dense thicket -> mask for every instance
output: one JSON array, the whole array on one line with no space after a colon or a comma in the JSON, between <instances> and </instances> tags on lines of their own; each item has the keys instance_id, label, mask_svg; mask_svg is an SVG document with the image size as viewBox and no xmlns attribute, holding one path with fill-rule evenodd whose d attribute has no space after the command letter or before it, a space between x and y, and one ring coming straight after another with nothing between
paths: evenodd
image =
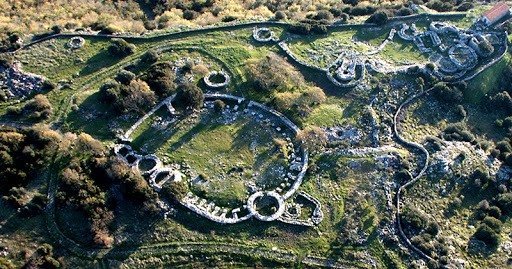
<instances>
[{"instance_id":1,"label":"dense thicket","mask_svg":"<svg viewBox=\"0 0 512 269\"><path fill-rule=\"evenodd\" d=\"M156 210L155 202L156 194L141 175L130 168L126 163L115 157L110 157L104 146L98 141L86 134L80 134L72 141L67 154L70 161L66 163L60 174L60 184L57 199L59 203L71 206L83 212L90 222L90 227L95 244L109 246L114 242L109 230L114 219L114 215L112 199L122 203L119 199L124 199L143 205L143 209L150 211ZM123 197L113 195L112 191L118 185Z\"/></svg>"},{"instance_id":2,"label":"dense thicket","mask_svg":"<svg viewBox=\"0 0 512 269\"><path fill-rule=\"evenodd\" d=\"M26 118L30 120L39 121L49 119L53 112L53 108L50 102L46 96L41 94L39 94L29 101L22 107L9 107L7 112L8 114Z\"/></svg>"}]
</instances>

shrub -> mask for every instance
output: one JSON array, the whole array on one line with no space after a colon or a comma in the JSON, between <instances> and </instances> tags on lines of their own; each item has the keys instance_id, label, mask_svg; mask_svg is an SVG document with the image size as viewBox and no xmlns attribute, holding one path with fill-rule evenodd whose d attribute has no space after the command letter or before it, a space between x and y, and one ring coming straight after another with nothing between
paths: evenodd
<instances>
[{"instance_id":1,"label":"shrub","mask_svg":"<svg viewBox=\"0 0 512 269\"><path fill-rule=\"evenodd\" d=\"M433 87L433 91L434 97L438 100L442 102L450 104L451 103L457 103L461 102L463 98L463 94L460 90L455 87L450 87L448 86L444 83L438 83Z\"/></svg>"},{"instance_id":2,"label":"shrub","mask_svg":"<svg viewBox=\"0 0 512 269\"><path fill-rule=\"evenodd\" d=\"M52 82L48 80L44 80L41 85L41 90L45 92L48 91L50 91L56 88L56 85Z\"/></svg>"},{"instance_id":3,"label":"shrub","mask_svg":"<svg viewBox=\"0 0 512 269\"><path fill-rule=\"evenodd\" d=\"M122 70L116 75L115 80L121 83L122 84L126 85L130 84L131 81L135 79L136 75L135 74L131 72L126 70Z\"/></svg>"},{"instance_id":4,"label":"shrub","mask_svg":"<svg viewBox=\"0 0 512 269\"><path fill-rule=\"evenodd\" d=\"M150 87L158 96L162 97L166 97L172 95L176 90L176 86L175 81L176 77L175 73L172 69L172 66L168 63L159 63L151 66L145 73L142 77L143 80L147 82Z\"/></svg>"},{"instance_id":5,"label":"shrub","mask_svg":"<svg viewBox=\"0 0 512 269\"><path fill-rule=\"evenodd\" d=\"M226 16L222 18L222 22L229 22L236 21L238 18L235 16L230 15Z\"/></svg>"},{"instance_id":6,"label":"shrub","mask_svg":"<svg viewBox=\"0 0 512 269\"><path fill-rule=\"evenodd\" d=\"M184 180L180 180L182 181L171 181L165 184L162 189L162 193L167 199L171 199L179 201L183 199L188 192L189 188L187 184Z\"/></svg>"},{"instance_id":7,"label":"shrub","mask_svg":"<svg viewBox=\"0 0 512 269\"><path fill-rule=\"evenodd\" d=\"M141 58L141 62L147 64L152 64L156 63L159 59L159 53L153 50L150 50L143 54L143 55Z\"/></svg>"},{"instance_id":8,"label":"shrub","mask_svg":"<svg viewBox=\"0 0 512 269\"><path fill-rule=\"evenodd\" d=\"M382 11L378 11L370 16L366 21L366 23L372 23L378 25L383 25L387 23L388 21L388 16L386 12Z\"/></svg>"},{"instance_id":9,"label":"shrub","mask_svg":"<svg viewBox=\"0 0 512 269\"><path fill-rule=\"evenodd\" d=\"M496 206L491 206L487 211L488 215L491 217L493 217L497 219L501 218L502 214L500 208Z\"/></svg>"},{"instance_id":10,"label":"shrub","mask_svg":"<svg viewBox=\"0 0 512 269\"><path fill-rule=\"evenodd\" d=\"M191 10L185 10L183 13L183 18L187 20L192 20L196 19L199 15L199 13L195 11Z\"/></svg>"},{"instance_id":11,"label":"shrub","mask_svg":"<svg viewBox=\"0 0 512 269\"><path fill-rule=\"evenodd\" d=\"M146 82L138 79L130 81L127 85L109 82L103 85L100 89L101 94L104 101L113 105L116 110L121 113L134 112L142 114L149 110L156 102L157 100L155 93L151 90Z\"/></svg>"},{"instance_id":12,"label":"shrub","mask_svg":"<svg viewBox=\"0 0 512 269\"><path fill-rule=\"evenodd\" d=\"M108 52L112 55L118 57L125 57L131 54L135 51L135 45L129 43L123 39L119 38L114 38L111 40L111 44L108 48Z\"/></svg>"},{"instance_id":13,"label":"shrub","mask_svg":"<svg viewBox=\"0 0 512 269\"><path fill-rule=\"evenodd\" d=\"M11 261L4 257L0 257L0 268L5 269L14 269L16 268L14 264Z\"/></svg>"},{"instance_id":14,"label":"shrub","mask_svg":"<svg viewBox=\"0 0 512 269\"><path fill-rule=\"evenodd\" d=\"M445 12L449 11L453 9L453 5L448 1L433 0L433 1L428 2L427 7L435 10L439 12Z\"/></svg>"},{"instance_id":15,"label":"shrub","mask_svg":"<svg viewBox=\"0 0 512 269\"><path fill-rule=\"evenodd\" d=\"M470 2L465 2L461 4L457 7L457 11L463 12L466 11L470 10L474 8L474 4Z\"/></svg>"},{"instance_id":16,"label":"shrub","mask_svg":"<svg viewBox=\"0 0 512 269\"><path fill-rule=\"evenodd\" d=\"M460 124L449 124L445 129L443 132L443 138L450 141L461 141L472 142L475 140L475 136L462 125Z\"/></svg>"},{"instance_id":17,"label":"shrub","mask_svg":"<svg viewBox=\"0 0 512 269\"><path fill-rule=\"evenodd\" d=\"M319 10L312 18L315 20L321 20L332 21L334 18L333 14L330 11L326 10Z\"/></svg>"},{"instance_id":18,"label":"shrub","mask_svg":"<svg viewBox=\"0 0 512 269\"><path fill-rule=\"evenodd\" d=\"M215 100L213 104L214 106L214 110L217 112L222 112L226 105L222 100Z\"/></svg>"},{"instance_id":19,"label":"shrub","mask_svg":"<svg viewBox=\"0 0 512 269\"><path fill-rule=\"evenodd\" d=\"M512 214L512 193L507 193L503 194L500 194L497 199L497 202L499 207L504 214L510 215L511 212Z\"/></svg>"},{"instance_id":20,"label":"shrub","mask_svg":"<svg viewBox=\"0 0 512 269\"><path fill-rule=\"evenodd\" d=\"M198 109L203 106L204 99L204 95L200 88L193 84L189 83L179 85L177 93L175 98L173 101L173 106L178 109L183 111L186 110Z\"/></svg>"},{"instance_id":21,"label":"shrub","mask_svg":"<svg viewBox=\"0 0 512 269\"><path fill-rule=\"evenodd\" d=\"M295 24L288 27L287 30L291 33L302 35L306 35L310 34L312 29L312 25L311 24L303 23L297 23L299 24Z\"/></svg>"},{"instance_id":22,"label":"shrub","mask_svg":"<svg viewBox=\"0 0 512 269\"><path fill-rule=\"evenodd\" d=\"M488 226L484 224L481 224L478 228L476 232L474 234L474 238L475 238L483 242L490 247L497 247L499 244L500 239L500 235L494 230Z\"/></svg>"},{"instance_id":23,"label":"shrub","mask_svg":"<svg viewBox=\"0 0 512 269\"><path fill-rule=\"evenodd\" d=\"M409 207L405 207L401 215L401 220L404 226L409 230L418 232L426 228L428 223L429 223L427 218L423 213L418 210L414 208Z\"/></svg>"},{"instance_id":24,"label":"shrub","mask_svg":"<svg viewBox=\"0 0 512 269\"><path fill-rule=\"evenodd\" d=\"M512 110L512 98L509 94L508 92L504 91L492 96L489 100L489 107L494 108L499 107L497 108L503 109L507 111L509 115Z\"/></svg>"},{"instance_id":25,"label":"shrub","mask_svg":"<svg viewBox=\"0 0 512 269\"><path fill-rule=\"evenodd\" d=\"M39 120L45 120L49 118L52 114L53 109L51 104L46 96L38 94L32 100L25 104L22 110L23 115L30 119Z\"/></svg>"},{"instance_id":26,"label":"shrub","mask_svg":"<svg viewBox=\"0 0 512 269\"><path fill-rule=\"evenodd\" d=\"M282 20L286 20L287 17L285 12L281 11L277 11L275 14L274 19L279 21Z\"/></svg>"},{"instance_id":27,"label":"shrub","mask_svg":"<svg viewBox=\"0 0 512 269\"><path fill-rule=\"evenodd\" d=\"M497 233L499 233L501 232L502 222L499 220L493 217L487 216L482 220L482 224L486 225L492 229Z\"/></svg>"},{"instance_id":28,"label":"shrub","mask_svg":"<svg viewBox=\"0 0 512 269\"><path fill-rule=\"evenodd\" d=\"M294 87L299 87L306 84L302 74L295 69L295 67L276 54L271 53L266 57L255 63L248 64L249 82L253 84L256 89L262 91L269 93L273 92L290 90Z\"/></svg>"},{"instance_id":29,"label":"shrub","mask_svg":"<svg viewBox=\"0 0 512 269\"><path fill-rule=\"evenodd\" d=\"M400 8L396 13L396 16L408 16L414 14L413 10L409 8L405 7Z\"/></svg>"},{"instance_id":30,"label":"shrub","mask_svg":"<svg viewBox=\"0 0 512 269\"><path fill-rule=\"evenodd\" d=\"M153 20L145 20L144 23L144 28L147 30L151 30L149 31L157 29L157 23Z\"/></svg>"},{"instance_id":31,"label":"shrub","mask_svg":"<svg viewBox=\"0 0 512 269\"><path fill-rule=\"evenodd\" d=\"M283 92L275 93L273 103L276 109L299 121L303 118L309 115L314 108L319 105L325 102L326 98L325 94L322 89L312 86L307 86L303 88L296 89L292 92Z\"/></svg>"}]
</instances>

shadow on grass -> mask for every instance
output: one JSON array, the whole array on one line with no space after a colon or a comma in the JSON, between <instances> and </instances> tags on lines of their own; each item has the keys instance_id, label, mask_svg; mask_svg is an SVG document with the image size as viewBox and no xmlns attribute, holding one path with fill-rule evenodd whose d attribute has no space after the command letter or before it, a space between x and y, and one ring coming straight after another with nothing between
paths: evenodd
<instances>
[{"instance_id":1,"label":"shadow on grass","mask_svg":"<svg viewBox=\"0 0 512 269\"><path fill-rule=\"evenodd\" d=\"M123 59L118 57L112 56L105 48L98 53L92 57L86 62L86 66L80 71L80 76L86 76L94 73L101 69L108 67L122 60Z\"/></svg>"},{"instance_id":2,"label":"shadow on grass","mask_svg":"<svg viewBox=\"0 0 512 269\"><path fill-rule=\"evenodd\" d=\"M120 115L110 106L102 102L99 91L88 97L83 101L78 109L70 112L65 120L65 129L69 129L71 131L80 131L85 132L97 139L103 140L114 139L116 134L115 129L111 126L115 126L124 130L137 121L140 116L135 114L124 115Z\"/></svg>"}]
</instances>

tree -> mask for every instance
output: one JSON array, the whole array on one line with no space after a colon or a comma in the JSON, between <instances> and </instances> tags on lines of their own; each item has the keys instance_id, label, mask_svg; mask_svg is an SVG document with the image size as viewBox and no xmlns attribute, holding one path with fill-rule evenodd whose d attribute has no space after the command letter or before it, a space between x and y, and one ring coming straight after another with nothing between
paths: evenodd
<instances>
[{"instance_id":1,"label":"tree","mask_svg":"<svg viewBox=\"0 0 512 269\"><path fill-rule=\"evenodd\" d=\"M204 95L202 91L198 86L191 83L185 83L178 86L178 90L175 98L173 101L173 106L178 109L183 111L187 110L200 109L203 105L204 99Z\"/></svg>"},{"instance_id":2,"label":"tree","mask_svg":"<svg viewBox=\"0 0 512 269\"><path fill-rule=\"evenodd\" d=\"M497 199L497 201L498 205L503 213L509 215L512 213L512 193L503 193L505 194L500 194Z\"/></svg>"},{"instance_id":3,"label":"tree","mask_svg":"<svg viewBox=\"0 0 512 269\"><path fill-rule=\"evenodd\" d=\"M108 51L111 55L119 57L125 57L135 52L135 45L129 43L125 40L120 38L114 38L111 40L111 44L108 48Z\"/></svg>"},{"instance_id":4,"label":"tree","mask_svg":"<svg viewBox=\"0 0 512 269\"><path fill-rule=\"evenodd\" d=\"M176 76L171 64L166 62L164 63L158 63L151 66L145 73L142 77L143 80L147 82L150 87L158 96L162 97L166 97L170 95L176 91L176 84L175 82Z\"/></svg>"},{"instance_id":5,"label":"tree","mask_svg":"<svg viewBox=\"0 0 512 269\"><path fill-rule=\"evenodd\" d=\"M500 241L500 235L493 229L485 224L481 224L478 228L476 232L474 234L474 238L479 240L483 242L488 246L493 248L498 246Z\"/></svg>"},{"instance_id":6,"label":"tree","mask_svg":"<svg viewBox=\"0 0 512 269\"><path fill-rule=\"evenodd\" d=\"M383 25L387 23L388 21L388 16L386 12L382 11L378 11L371 15L366 21L366 23L372 23L378 25Z\"/></svg>"}]
</instances>

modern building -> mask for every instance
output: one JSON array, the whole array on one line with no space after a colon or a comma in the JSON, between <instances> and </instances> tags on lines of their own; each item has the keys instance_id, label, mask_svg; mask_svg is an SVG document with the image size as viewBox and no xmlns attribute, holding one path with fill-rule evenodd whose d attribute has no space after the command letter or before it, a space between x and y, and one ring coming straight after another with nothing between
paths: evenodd
<instances>
[{"instance_id":1,"label":"modern building","mask_svg":"<svg viewBox=\"0 0 512 269\"><path fill-rule=\"evenodd\" d=\"M484 23L485 25L490 26L502 19L510 14L510 9L506 2L499 2L492 8L483 14L481 19Z\"/></svg>"}]
</instances>

